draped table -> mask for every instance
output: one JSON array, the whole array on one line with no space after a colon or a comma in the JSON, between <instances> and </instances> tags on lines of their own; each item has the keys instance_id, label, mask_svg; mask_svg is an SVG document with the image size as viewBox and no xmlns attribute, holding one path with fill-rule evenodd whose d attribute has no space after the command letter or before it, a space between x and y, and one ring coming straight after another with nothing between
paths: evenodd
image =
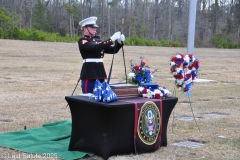
<instances>
[{"instance_id":1,"label":"draped table","mask_svg":"<svg viewBox=\"0 0 240 160\"><path fill-rule=\"evenodd\" d=\"M151 152L162 146L167 146L167 126L170 115L178 100L178 97L170 97L162 100L158 99L151 99L139 97L119 100L114 102L107 103L99 102L95 102L94 98L83 96L66 96L65 98L69 105L72 118L72 131L69 146L69 151L85 151L94 153L106 159L113 155L118 155L125 154ZM153 116L150 122L145 118ZM148 111L142 108L145 107L149 107ZM146 130L140 128L145 125ZM157 114L159 109L159 115ZM150 127L154 125L154 128ZM147 111L147 113L143 112Z\"/></svg>"}]
</instances>

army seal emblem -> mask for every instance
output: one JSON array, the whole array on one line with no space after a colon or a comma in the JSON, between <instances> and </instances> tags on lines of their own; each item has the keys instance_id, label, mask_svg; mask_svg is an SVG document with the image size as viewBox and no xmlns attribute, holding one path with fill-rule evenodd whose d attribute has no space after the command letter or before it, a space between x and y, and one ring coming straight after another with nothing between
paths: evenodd
<instances>
[{"instance_id":1,"label":"army seal emblem","mask_svg":"<svg viewBox=\"0 0 240 160\"><path fill-rule=\"evenodd\" d=\"M139 115L137 131L139 137L143 143L147 145L151 145L155 143L159 135L160 131L161 119L159 110L157 106L154 102L148 101L146 102L145 102L141 108Z\"/></svg>"}]
</instances>

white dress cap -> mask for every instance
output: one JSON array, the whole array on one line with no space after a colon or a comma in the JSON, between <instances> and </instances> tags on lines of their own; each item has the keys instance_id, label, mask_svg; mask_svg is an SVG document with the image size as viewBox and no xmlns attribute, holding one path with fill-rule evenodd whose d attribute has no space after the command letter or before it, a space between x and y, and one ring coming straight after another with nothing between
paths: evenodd
<instances>
[{"instance_id":1,"label":"white dress cap","mask_svg":"<svg viewBox=\"0 0 240 160\"><path fill-rule=\"evenodd\" d=\"M83 20L79 22L79 25L82 27L88 26L97 28L98 26L96 23L97 17L93 17L95 16L91 17L90 17Z\"/></svg>"}]
</instances>

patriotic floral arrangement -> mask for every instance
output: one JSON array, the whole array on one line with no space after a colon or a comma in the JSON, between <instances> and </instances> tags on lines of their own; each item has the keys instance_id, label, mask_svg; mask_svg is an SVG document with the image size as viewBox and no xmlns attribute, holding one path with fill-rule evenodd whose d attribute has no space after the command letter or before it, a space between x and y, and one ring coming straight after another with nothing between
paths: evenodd
<instances>
[{"instance_id":1,"label":"patriotic floral arrangement","mask_svg":"<svg viewBox=\"0 0 240 160\"><path fill-rule=\"evenodd\" d=\"M178 52L176 55L171 58L170 63L170 71L173 75L175 81L174 81L177 88L180 88L185 92L189 91L190 88L193 83L193 81L197 76L198 71L199 67L199 62L197 58L196 58L191 54L184 55Z\"/></svg>"},{"instance_id":2,"label":"patriotic floral arrangement","mask_svg":"<svg viewBox=\"0 0 240 160\"><path fill-rule=\"evenodd\" d=\"M156 88L151 88L150 86L150 88L139 86L138 89L139 96L146 98L153 98L158 99L162 98L161 99L169 97L171 94L172 93L168 91L166 87L163 87L159 86Z\"/></svg>"},{"instance_id":3,"label":"patriotic floral arrangement","mask_svg":"<svg viewBox=\"0 0 240 160\"><path fill-rule=\"evenodd\" d=\"M158 71L156 68L153 72L150 71L150 67L147 65L146 64L148 61L147 57L144 61L144 57L141 56L140 58L140 62L138 65L134 64L133 60L130 61L131 67L131 71L128 75L128 83L134 84L138 84L138 92L139 96L147 98L155 98L157 99L169 97L170 93L171 94L165 87L161 87L156 84L155 85L154 87L151 87L153 83L152 84L153 74L154 73ZM142 84L145 84L145 86L142 86Z\"/></svg>"},{"instance_id":4,"label":"patriotic floral arrangement","mask_svg":"<svg viewBox=\"0 0 240 160\"><path fill-rule=\"evenodd\" d=\"M131 71L128 75L128 82L132 84L149 83L151 83L153 78L153 73L158 71L156 70L155 69L152 73L150 70L150 67L147 65L146 64L148 60L147 57L144 62L144 57L141 56L140 59L141 59L140 64L136 65L137 64L134 64L133 60L130 61L131 65Z\"/></svg>"}]
</instances>

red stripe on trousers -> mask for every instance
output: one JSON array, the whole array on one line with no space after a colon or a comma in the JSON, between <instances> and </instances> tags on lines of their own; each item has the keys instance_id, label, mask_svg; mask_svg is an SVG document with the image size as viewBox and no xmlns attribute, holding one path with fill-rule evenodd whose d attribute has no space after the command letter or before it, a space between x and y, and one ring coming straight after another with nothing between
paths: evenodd
<instances>
[{"instance_id":1,"label":"red stripe on trousers","mask_svg":"<svg viewBox=\"0 0 240 160\"><path fill-rule=\"evenodd\" d=\"M88 93L88 79L86 79L84 83L84 93Z\"/></svg>"}]
</instances>

